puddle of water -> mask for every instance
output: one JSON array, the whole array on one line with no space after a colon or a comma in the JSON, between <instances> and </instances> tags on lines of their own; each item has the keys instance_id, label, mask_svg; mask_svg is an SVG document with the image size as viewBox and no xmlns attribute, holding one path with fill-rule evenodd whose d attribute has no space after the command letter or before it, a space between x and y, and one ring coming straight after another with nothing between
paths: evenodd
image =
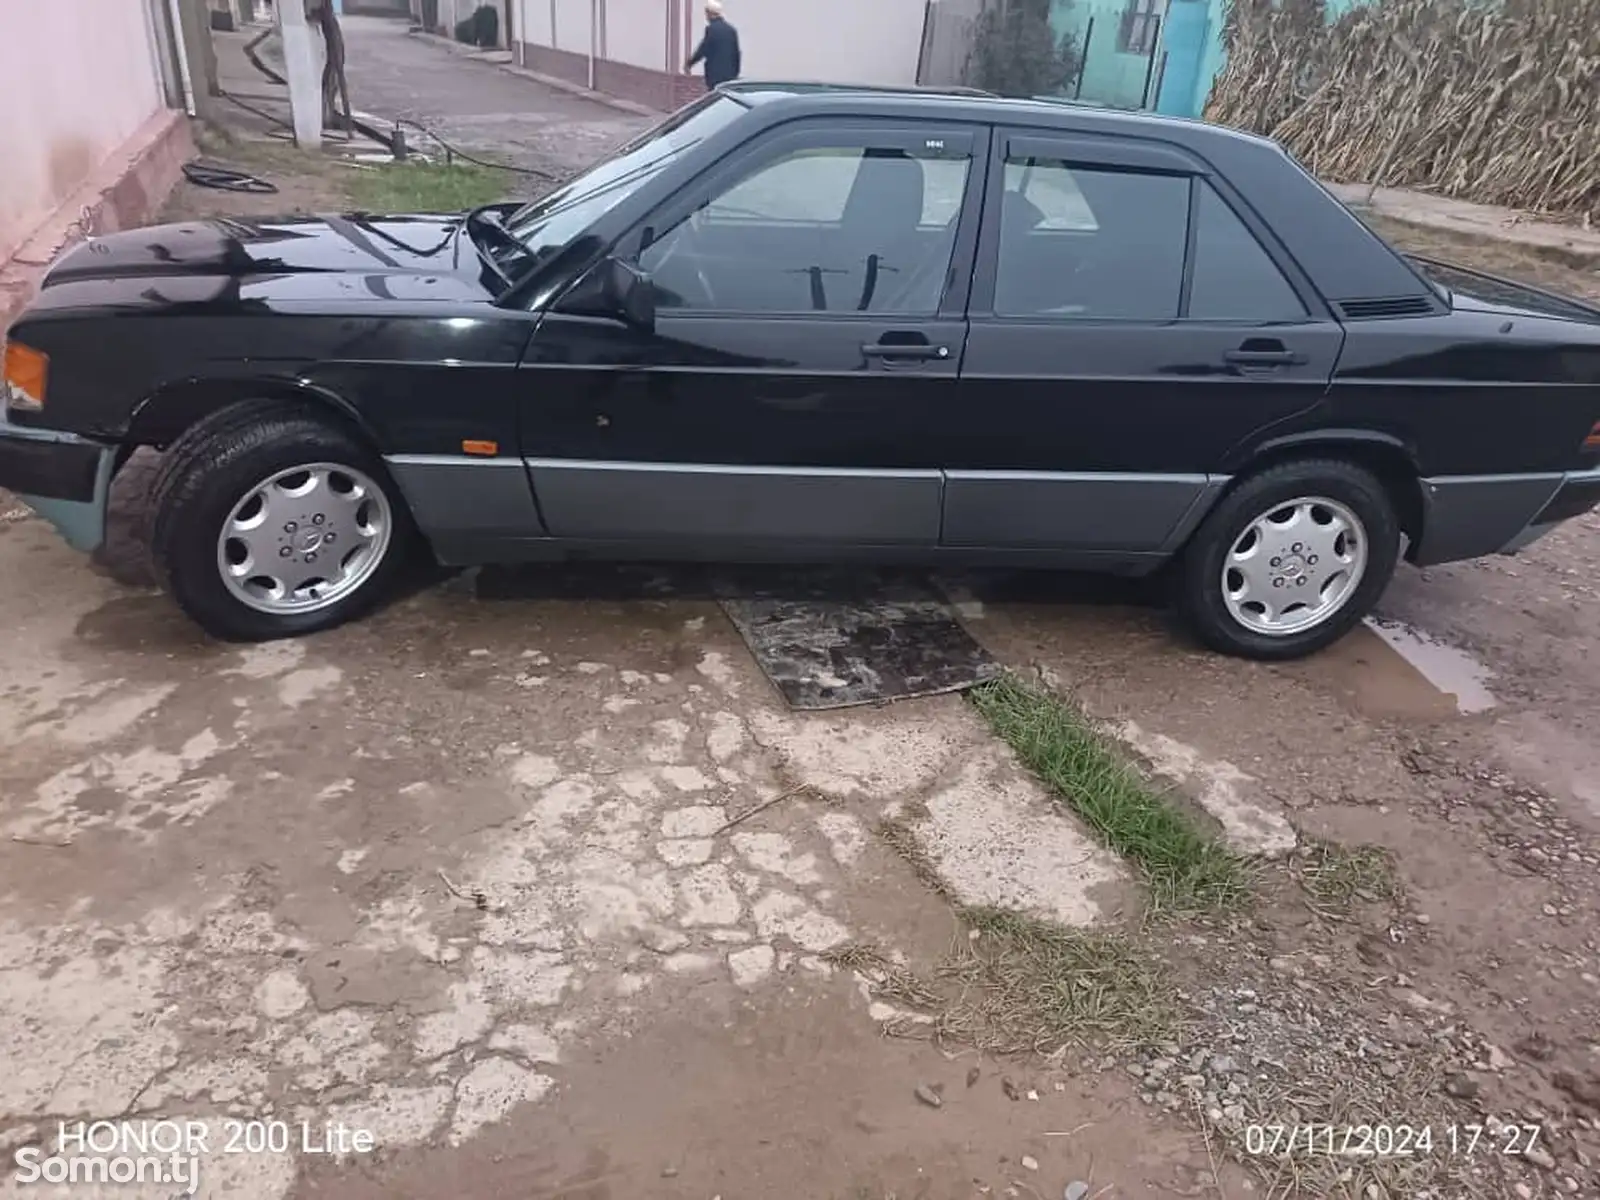
<instances>
[{"instance_id":1,"label":"puddle of water","mask_svg":"<svg viewBox=\"0 0 1600 1200\"><path fill-rule=\"evenodd\" d=\"M1401 622L1383 618L1368 617L1363 623L1402 657L1439 691L1453 697L1456 709L1463 714L1479 713L1494 708L1498 702L1486 684L1493 673L1469 654Z\"/></svg>"},{"instance_id":2,"label":"puddle of water","mask_svg":"<svg viewBox=\"0 0 1600 1200\"><path fill-rule=\"evenodd\" d=\"M1327 651L1306 662L1306 669L1347 696L1355 710L1372 717L1430 722L1487 711L1498 703L1486 684L1492 673L1468 654L1403 623L1383 618L1370 618Z\"/></svg>"}]
</instances>

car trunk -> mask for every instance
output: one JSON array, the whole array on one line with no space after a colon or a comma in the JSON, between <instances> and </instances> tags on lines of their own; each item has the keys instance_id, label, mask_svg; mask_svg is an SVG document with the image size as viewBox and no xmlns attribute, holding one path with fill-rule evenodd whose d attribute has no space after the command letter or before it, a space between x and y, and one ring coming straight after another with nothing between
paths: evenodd
<instances>
[{"instance_id":1,"label":"car trunk","mask_svg":"<svg viewBox=\"0 0 1600 1200\"><path fill-rule=\"evenodd\" d=\"M1417 256L1406 257L1431 282L1443 288L1449 293L1455 307L1499 312L1529 314L1600 325L1600 309L1588 303L1529 285L1454 264Z\"/></svg>"}]
</instances>

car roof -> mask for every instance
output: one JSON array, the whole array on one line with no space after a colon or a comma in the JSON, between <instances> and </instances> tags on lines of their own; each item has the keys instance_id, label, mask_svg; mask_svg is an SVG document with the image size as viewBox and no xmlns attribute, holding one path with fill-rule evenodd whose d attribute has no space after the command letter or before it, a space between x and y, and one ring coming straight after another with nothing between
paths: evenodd
<instances>
[{"instance_id":1,"label":"car roof","mask_svg":"<svg viewBox=\"0 0 1600 1200\"><path fill-rule=\"evenodd\" d=\"M1189 118L1114 108L1063 97L1005 97L982 89L956 86L904 86L774 80L739 80L719 89L752 106L780 105L789 114L850 112L861 115L906 116L913 113L986 123L1015 123L1038 127L1160 137L1196 147L1219 141L1243 142L1280 149L1270 138Z\"/></svg>"}]
</instances>

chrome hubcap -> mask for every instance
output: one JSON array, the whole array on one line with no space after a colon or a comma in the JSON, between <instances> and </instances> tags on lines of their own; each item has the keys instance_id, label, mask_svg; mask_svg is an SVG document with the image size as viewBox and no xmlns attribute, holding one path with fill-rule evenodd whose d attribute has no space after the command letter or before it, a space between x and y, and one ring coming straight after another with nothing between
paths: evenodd
<instances>
[{"instance_id":1,"label":"chrome hubcap","mask_svg":"<svg viewBox=\"0 0 1600 1200\"><path fill-rule=\"evenodd\" d=\"M222 579L233 596L255 610L278 615L314 611L330 606L361 586L382 563L392 535L392 516L387 498L375 482L358 470L335 463L314 463L277 472L246 493L225 522L217 543L217 562Z\"/></svg>"},{"instance_id":2,"label":"chrome hubcap","mask_svg":"<svg viewBox=\"0 0 1600 1200\"><path fill-rule=\"evenodd\" d=\"M1221 582L1227 608L1236 621L1252 631L1270 636L1288 636L1320 625L1340 611L1358 587L1368 561L1367 538L1359 518L1345 505L1324 497L1302 497L1277 506L1250 522L1234 543L1224 562Z\"/></svg>"}]
</instances>

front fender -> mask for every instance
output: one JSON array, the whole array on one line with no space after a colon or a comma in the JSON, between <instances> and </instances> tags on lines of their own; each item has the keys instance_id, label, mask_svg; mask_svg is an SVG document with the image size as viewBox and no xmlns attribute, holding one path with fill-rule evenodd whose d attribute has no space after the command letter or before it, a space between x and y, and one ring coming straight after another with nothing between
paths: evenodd
<instances>
[{"instance_id":1,"label":"front fender","mask_svg":"<svg viewBox=\"0 0 1600 1200\"><path fill-rule=\"evenodd\" d=\"M262 374L259 369L248 372L224 372L172 381L141 399L132 413L123 441L133 445L168 446L188 428L217 410L245 400L267 399L301 401L314 408L334 413L361 432L372 445L382 450L378 437L354 406L337 394L310 381L280 373Z\"/></svg>"}]
</instances>

